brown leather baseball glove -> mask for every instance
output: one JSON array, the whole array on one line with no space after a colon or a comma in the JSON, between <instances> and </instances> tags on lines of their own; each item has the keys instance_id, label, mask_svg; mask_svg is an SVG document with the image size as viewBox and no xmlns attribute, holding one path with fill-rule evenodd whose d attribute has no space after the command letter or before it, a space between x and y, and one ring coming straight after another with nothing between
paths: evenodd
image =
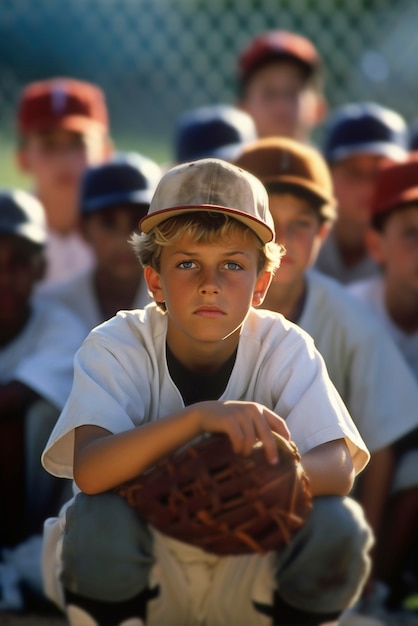
<instances>
[{"instance_id":1,"label":"brown leather baseball glove","mask_svg":"<svg viewBox=\"0 0 418 626\"><path fill-rule=\"evenodd\" d=\"M236 555L256 552L261 553L282 548L304 524L312 505L308 479L300 463L300 455L295 444L274 433L279 453L279 461L277 465L268 464L261 443L255 446L250 456L234 454L228 436L215 434L207 437L180 450L138 477L118 487L115 491L124 497L144 520L161 532L180 541L195 545L206 551L220 555Z\"/></svg>"}]
</instances>

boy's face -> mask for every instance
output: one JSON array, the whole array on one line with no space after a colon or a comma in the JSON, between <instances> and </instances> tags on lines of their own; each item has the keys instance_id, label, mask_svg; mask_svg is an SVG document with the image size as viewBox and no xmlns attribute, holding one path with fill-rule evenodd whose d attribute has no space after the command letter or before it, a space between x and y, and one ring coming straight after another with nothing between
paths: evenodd
<instances>
[{"instance_id":1,"label":"boy's face","mask_svg":"<svg viewBox=\"0 0 418 626\"><path fill-rule=\"evenodd\" d=\"M369 207L373 193L376 179L383 157L370 154L358 154L342 160L332 165L331 171L334 188L334 193L338 203L338 218L351 223L363 229L367 227L369 222Z\"/></svg>"},{"instance_id":2,"label":"boy's face","mask_svg":"<svg viewBox=\"0 0 418 626\"><path fill-rule=\"evenodd\" d=\"M83 218L81 222L81 229L84 237L93 249L95 255L97 268L105 275L121 281L138 280L143 274L142 268L128 240L133 232L137 227L139 220L144 217L148 209L148 205L120 205L95 212Z\"/></svg>"},{"instance_id":3,"label":"boy's face","mask_svg":"<svg viewBox=\"0 0 418 626\"><path fill-rule=\"evenodd\" d=\"M387 217L382 233L371 229L367 232L367 240L369 251L374 260L384 268L385 280L398 288L402 287L418 295L418 202L404 209L396 211Z\"/></svg>"},{"instance_id":4,"label":"boy's face","mask_svg":"<svg viewBox=\"0 0 418 626\"><path fill-rule=\"evenodd\" d=\"M21 237L7 234L0 234L0 323L6 325L14 325L24 318L27 313L29 300L36 282L41 279L44 268L44 261L42 253Z\"/></svg>"},{"instance_id":5,"label":"boy's face","mask_svg":"<svg viewBox=\"0 0 418 626\"><path fill-rule=\"evenodd\" d=\"M190 355L205 352L212 353L213 348L219 353L225 350L229 357L231 346L237 346L240 331L251 305L257 306L261 303L270 282L271 276L269 272L257 272L259 254L255 241L240 230L235 230L227 239L217 243L207 243L197 242L189 236L183 236L172 245L162 248L159 273L149 267L145 267L145 275L149 287L156 302L165 302L168 318L168 333L167 338L171 349L185 360L189 350Z\"/></svg>"},{"instance_id":6,"label":"boy's face","mask_svg":"<svg viewBox=\"0 0 418 626\"><path fill-rule=\"evenodd\" d=\"M110 154L109 144L105 136L96 132L86 133L80 133L62 129L54 129L48 131L31 133L25 140L18 153L18 158L21 169L33 178L36 193L44 205L49 225L58 231L73 230L76 219L78 196L81 179L87 166L99 164L106 160Z\"/></svg>"},{"instance_id":7,"label":"boy's face","mask_svg":"<svg viewBox=\"0 0 418 626\"><path fill-rule=\"evenodd\" d=\"M321 96L308 86L303 71L294 62L278 61L267 65L256 71L249 81L245 88L245 93L240 104L241 108L251 115L255 123L259 137L280 136L303 140L308 139L311 131L322 119L325 113L325 104Z\"/></svg>"},{"instance_id":8,"label":"boy's face","mask_svg":"<svg viewBox=\"0 0 418 626\"><path fill-rule=\"evenodd\" d=\"M314 263L321 244L328 232L329 224L321 224L317 212L309 202L290 193L278 194L269 194L269 203L275 226L276 238L277 243L284 245L286 253L282 259L280 267L273 277L273 284L290 285L297 283L302 279L306 270Z\"/></svg>"}]
</instances>

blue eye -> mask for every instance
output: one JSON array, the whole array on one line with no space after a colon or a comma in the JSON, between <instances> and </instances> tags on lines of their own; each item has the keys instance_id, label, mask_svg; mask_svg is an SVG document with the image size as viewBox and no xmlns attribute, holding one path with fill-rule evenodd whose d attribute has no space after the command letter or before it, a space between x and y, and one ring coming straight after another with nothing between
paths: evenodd
<instances>
[{"instance_id":1,"label":"blue eye","mask_svg":"<svg viewBox=\"0 0 418 626\"><path fill-rule=\"evenodd\" d=\"M179 268L184 269L192 269L195 265L196 264L192 261L184 261L178 264L178 266Z\"/></svg>"},{"instance_id":2,"label":"blue eye","mask_svg":"<svg viewBox=\"0 0 418 626\"><path fill-rule=\"evenodd\" d=\"M242 266L235 262L227 262L225 265L228 270L230 270L237 271L242 269Z\"/></svg>"}]
</instances>

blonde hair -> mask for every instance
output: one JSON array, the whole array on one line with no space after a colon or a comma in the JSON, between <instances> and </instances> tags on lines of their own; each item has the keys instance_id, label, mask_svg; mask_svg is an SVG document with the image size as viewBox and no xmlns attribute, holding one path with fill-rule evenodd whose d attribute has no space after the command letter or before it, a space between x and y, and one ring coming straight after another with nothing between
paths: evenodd
<instances>
[{"instance_id":1,"label":"blonde hair","mask_svg":"<svg viewBox=\"0 0 418 626\"><path fill-rule=\"evenodd\" d=\"M153 228L149 234L133 234L130 241L135 253L143 267L149 266L159 273L162 248L171 245L184 236L190 236L195 242L214 243L222 240L226 240L238 231L243 233L246 238L250 238L256 246L259 252L257 272L267 271L274 273L280 265L281 259L285 253L284 247L274 242L263 244L257 236L249 227L225 214L206 211L193 211L193 212L172 217Z\"/></svg>"}]
</instances>

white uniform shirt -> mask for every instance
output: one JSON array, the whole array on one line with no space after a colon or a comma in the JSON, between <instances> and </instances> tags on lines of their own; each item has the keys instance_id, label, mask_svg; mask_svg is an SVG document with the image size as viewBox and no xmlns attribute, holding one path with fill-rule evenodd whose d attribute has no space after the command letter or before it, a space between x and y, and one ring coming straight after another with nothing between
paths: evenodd
<instances>
[{"instance_id":1,"label":"white uniform shirt","mask_svg":"<svg viewBox=\"0 0 418 626\"><path fill-rule=\"evenodd\" d=\"M316 346L324 358L330 377L344 400L367 446L372 452L388 445L418 426L418 385L398 349L381 323L338 282L322 275L313 269L307 273L308 288L304 309L298 321L299 325L313 337Z\"/></svg>"},{"instance_id":2,"label":"white uniform shirt","mask_svg":"<svg viewBox=\"0 0 418 626\"><path fill-rule=\"evenodd\" d=\"M180 393L170 377L166 361L166 343L167 317L153 304L142 310L120 312L117 316L94 329L87 338L75 357L74 387L67 403L51 435L43 454L43 463L46 470L57 476L73 478L73 465L74 429L83 424L99 425L113 433L126 431L144 423L162 418L182 409L184 404ZM272 312L251 310L243 328L234 367L221 400L257 401L272 409L286 420L292 437L302 454L314 447L329 441L345 437L357 473L364 467L369 457L368 450L336 390L329 379L322 358L315 349L311 338L280 315Z\"/></svg>"},{"instance_id":3,"label":"white uniform shirt","mask_svg":"<svg viewBox=\"0 0 418 626\"><path fill-rule=\"evenodd\" d=\"M408 334L402 331L393 321L389 315L385 303L384 277L380 275L370 279L354 283L348 287L350 292L376 315L379 317L383 324L398 346L412 370L418 381L418 332Z\"/></svg>"},{"instance_id":4,"label":"white uniform shirt","mask_svg":"<svg viewBox=\"0 0 418 626\"><path fill-rule=\"evenodd\" d=\"M90 269L79 274L70 280L56 285L46 286L41 295L52 303L57 302L71 309L83 322L86 326L86 336L91 329L104 321L96 295L93 280L94 269ZM145 280L142 280L134 301L133 308L142 308L151 302L152 298L149 294Z\"/></svg>"},{"instance_id":5,"label":"white uniform shirt","mask_svg":"<svg viewBox=\"0 0 418 626\"><path fill-rule=\"evenodd\" d=\"M30 318L24 329L11 343L0 349L0 384L5 384L13 380L19 381L29 387L39 395L54 404L58 409L62 409L70 392L73 378L73 359L85 336L85 329L78 319L68 311L57 305L52 307L45 302L34 300Z\"/></svg>"},{"instance_id":6,"label":"white uniform shirt","mask_svg":"<svg viewBox=\"0 0 418 626\"><path fill-rule=\"evenodd\" d=\"M369 257L367 257L353 267L346 267L341 257L336 241L334 232L332 229L321 246L315 265L316 269L322 273L335 279L339 282L345 284L364 279L377 274L379 270L377 264Z\"/></svg>"}]
</instances>

